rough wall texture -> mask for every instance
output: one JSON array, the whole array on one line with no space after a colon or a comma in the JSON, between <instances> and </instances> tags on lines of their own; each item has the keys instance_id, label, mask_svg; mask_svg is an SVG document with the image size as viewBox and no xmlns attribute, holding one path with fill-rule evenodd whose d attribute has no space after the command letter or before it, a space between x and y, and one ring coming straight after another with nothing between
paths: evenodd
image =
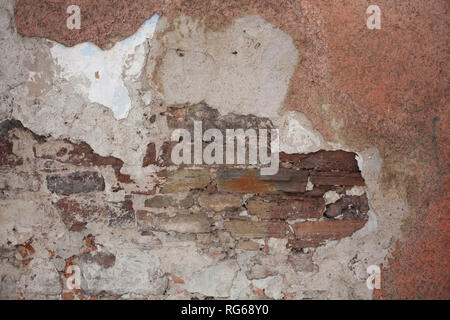
<instances>
[{"instance_id":1,"label":"rough wall texture","mask_svg":"<svg viewBox=\"0 0 450 320\"><path fill-rule=\"evenodd\" d=\"M0 119L0 297L5 298L249 298L297 299L346 298L449 298L448 139L448 1L376 1L382 12L382 30L368 30L365 24L368 1L207 1L123 1L3 0L0 5L0 90L1 100ZM280 170L276 176L261 176L254 166L175 166L171 161L171 132L177 128L191 129L194 120L202 120L204 128L278 128L280 132ZM382 290L366 289L368 265L382 265ZM68 2L81 6L82 29L66 29ZM70 290L64 285L72 264L80 267L82 275L81 289Z\"/></svg>"}]
</instances>

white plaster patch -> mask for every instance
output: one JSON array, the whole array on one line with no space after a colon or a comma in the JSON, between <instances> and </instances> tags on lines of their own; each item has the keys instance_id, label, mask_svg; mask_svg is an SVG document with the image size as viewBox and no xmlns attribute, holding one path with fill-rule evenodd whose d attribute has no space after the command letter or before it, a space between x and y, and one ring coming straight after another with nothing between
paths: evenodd
<instances>
[{"instance_id":1,"label":"white plaster patch","mask_svg":"<svg viewBox=\"0 0 450 320\"><path fill-rule=\"evenodd\" d=\"M306 153L315 152L322 149L330 149L330 147L324 140L320 133L316 130L314 128L310 120L300 112L291 111L285 113L279 118L273 120L276 126L280 128L280 151L288 153Z\"/></svg>"},{"instance_id":2,"label":"white plaster patch","mask_svg":"<svg viewBox=\"0 0 450 320\"><path fill-rule=\"evenodd\" d=\"M366 188L361 186L353 186L350 190L346 190L346 195L353 196L359 196L363 195L366 191Z\"/></svg>"},{"instance_id":3,"label":"white plaster patch","mask_svg":"<svg viewBox=\"0 0 450 320\"><path fill-rule=\"evenodd\" d=\"M332 190L331 191L327 191L323 196L326 205L334 203L340 199L342 197L336 191Z\"/></svg>"},{"instance_id":4,"label":"white plaster patch","mask_svg":"<svg viewBox=\"0 0 450 320\"><path fill-rule=\"evenodd\" d=\"M163 89L165 101L169 104L180 104L188 102L194 104L203 101L223 114L233 112L239 114L254 114L259 116L276 117L278 112L281 107L288 88L290 79L295 70L298 58L298 52L291 37L258 16L249 15L235 20L229 27L221 31L212 31L206 30L203 24L198 20L183 16L175 22L176 29L165 33L160 40L161 45L165 50L162 63L158 71L159 83ZM152 70L148 71L149 82L153 80Z\"/></svg>"},{"instance_id":5,"label":"white plaster patch","mask_svg":"<svg viewBox=\"0 0 450 320\"><path fill-rule=\"evenodd\" d=\"M256 288L264 290L266 295L271 298L280 300L283 296L282 289L283 291L283 280L281 276L277 275L278 276L273 276L267 277L263 279L253 280L252 283Z\"/></svg>"},{"instance_id":6,"label":"white plaster patch","mask_svg":"<svg viewBox=\"0 0 450 320\"><path fill-rule=\"evenodd\" d=\"M73 47L69 47L56 43L51 49L51 54L56 61L63 69L62 76L68 79L82 75L90 81L86 85L89 89L89 100L95 103L99 103L109 108L113 111L114 115L117 120L126 118L131 107L131 101L128 90L124 83L124 77L126 81L138 78L145 63L145 51L142 45L153 36L159 16L156 14L150 19L146 20L135 34L117 43L109 50L103 51L94 44L90 42L79 44Z\"/></svg>"}]
</instances>

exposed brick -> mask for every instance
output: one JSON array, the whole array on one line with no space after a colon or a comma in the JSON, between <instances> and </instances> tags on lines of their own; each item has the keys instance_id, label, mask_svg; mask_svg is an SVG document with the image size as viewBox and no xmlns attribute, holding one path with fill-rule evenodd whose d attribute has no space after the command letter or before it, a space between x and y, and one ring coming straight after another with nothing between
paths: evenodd
<instances>
[{"instance_id":1,"label":"exposed brick","mask_svg":"<svg viewBox=\"0 0 450 320\"><path fill-rule=\"evenodd\" d=\"M212 210L218 212L223 211L229 209L235 209L241 207L242 201L240 197L235 195L227 194L202 194L198 199L198 203L203 207L209 210Z\"/></svg>"},{"instance_id":2,"label":"exposed brick","mask_svg":"<svg viewBox=\"0 0 450 320\"><path fill-rule=\"evenodd\" d=\"M270 175L263 176L259 174L259 170L250 170L231 168L233 169L223 169L218 173L217 182L218 190L224 192L257 193L278 193L282 192L291 193L298 193L305 192L308 179L308 173L309 172L289 169L280 169L276 175Z\"/></svg>"},{"instance_id":3,"label":"exposed brick","mask_svg":"<svg viewBox=\"0 0 450 320\"><path fill-rule=\"evenodd\" d=\"M325 205L323 198L284 198L276 197L264 198L256 197L248 201L247 206L249 213L256 215L263 219L287 219L310 218L321 218Z\"/></svg>"},{"instance_id":4,"label":"exposed brick","mask_svg":"<svg viewBox=\"0 0 450 320\"><path fill-rule=\"evenodd\" d=\"M173 274L170 276L172 277L172 281L177 284L183 284L185 283L184 280Z\"/></svg>"},{"instance_id":5,"label":"exposed brick","mask_svg":"<svg viewBox=\"0 0 450 320\"><path fill-rule=\"evenodd\" d=\"M161 147L159 156L158 157L157 162L159 166L167 167L168 166L172 164L171 159L171 154L173 147L178 143L176 142L164 142Z\"/></svg>"},{"instance_id":6,"label":"exposed brick","mask_svg":"<svg viewBox=\"0 0 450 320\"><path fill-rule=\"evenodd\" d=\"M329 151L321 150L317 152L308 154L288 154L281 152L280 155L280 161L290 163L297 168L319 171L335 171L358 172L359 170L356 159L355 158L356 154L352 152L340 151L342 150L334 151Z\"/></svg>"},{"instance_id":7,"label":"exposed brick","mask_svg":"<svg viewBox=\"0 0 450 320\"><path fill-rule=\"evenodd\" d=\"M330 218L334 218L340 215L342 211L343 206L341 201L338 201L329 205L328 205L326 210L325 215Z\"/></svg>"},{"instance_id":8,"label":"exposed brick","mask_svg":"<svg viewBox=\"0 0 450 320\"><path fill-rule=\"evenodd\" d=\"M139 186L134 186L138 189L137 190L133 190L132 189L131 194L142 195L154 195L156 192L156 185L152 188L144 188L140 190L139 191ZM123 188L119 188L117 189L113 188L113 190L123 190ZM155 183L158 183L159 181L155 179Z\"/></svg>"},{"instance_id":9,"label":"exposed brick","mask_svg":"<svg viewBox=\"0 0 450 320\"><path fill-rule=\"evenodd\" d=\"M342 185L346 185L350 186L354 185L359 186L365 186L364 180L359 172L352 173L342 172L314 172L311 177L311 180L314 185L335 185L337 186Z\"/></svg>"},{"instance_id":10,"label":"exposed brick","mask_svg":"<svg viewBox=\"0 0 450 320\"><path fill-rule=\"evenodd\" d=\"M146 167L153 164L153 165L156 164L156 147L154 143L148 143L146 153L143 160L143 167Z\"/></svg>"},{"instance_id":11,"label":"exposed brick","mask_svg":"<svg viewBox=\"0 0 450 320\"><path fill-rule=\"evenodd\" d=\"M145 203L144 203L146 207L159 208L164 208L173 207L181 209L186 209L191 207L194 203L194 201L191 194L189 194L185 199L181 200L177 200L170 196L164 195L157 195L151 198L145 200Z\"/></svg>"},{"instance_id":12,"label":"exposed brick","mask_svg":"<svg viewBox=\"0 0 450 320\"><path fill-rule=\"evenodd\" d=\"M134 224L135 217L133 208L130 200L126 200L122 202L112 203L98 203L89 198L81 200L77 200L66 197L57 201L55 205L59 212L62 221L70 231L79 232L86 228L87 223L97 221L106 221L111 226L120 226L126 224Z\"/></svg>"},{"instance_id":13,"label":"exposed brick","mask_svg":"<svg viewBox=\"0 0 450 320\"><path fill-rule=\"evenodd\" d=\"M46 137L39 135L36 134L32 131L24 127L21 121L14 119L10 119L4 121L0 123L0 137L4 139L6 139L11 131L14 129L18 129L30 133L35 141L42 143L46 141Z\"/></svg>"},{"instance_id":14,"label":"exposed brick","mask_svg":"<svg viewBox=\"0 0 450 320\"><path fill-rule=\"evenodd\" d=\"M107 252L103 251L101 252L97 252L93 255L91 252L83 254L81 258L84 263L95 263L105 269L110 268L115 265L116 258L114 254Z\"/></svg>"},{"instance_id":15,"label":"exposed brick","mask_svg":"<svg viewBox=\"0 0 450 320\"><path fill-rule=\"evenodd\" d=\"M364 219L367 217L366 215L369 210L368 201L365 193L364 195L360 196L345 196L334 203L329 205L326 210L325 215L328 217L333 218L343 213L343 220Z\"/></svg>"},{"instance_id":16,"label":"exposed brick","mask_svg":"<svg viewBox=\"0 0 450 320\"><path fill-rule=\"evenodd\" d=\"M84 167L89 166L110 166L112 167L119 182L125 183L129 183L133 182L129 175L120 173L120 171L123 165L123 161L117 158L111 156L103 157L94 152L92 148L87 143L83 142L77 144L65 139L64 141L71 149L67 151L67 147L64 147L52 154L44 154L39 150L40 146L39 144L33 147L35 157L45 159L49 159Z\"/></svg>"},{"instance_id":17,"label":"exposed brick","mask_svg":"<svg viewBox=\"0 0 450 320\"><path fill-rule=\"evenodd\" d=\"M51 175L47 176L47 186L48 190L54 193L65 195L68 195L78 193L86 193L94 191L104 191L105 185L103 177L99 176L97 172L87 171L83 172L77 172L69 174L64 176L60 175Z\"/></svg>"},{"instance_id":18,"label":"exposed brick","mask_svg":"<svg viewBox=\"0 0 450 320\"><path fill-rule=\"evenodd\" d=\"M286 223L277 221L256 221L234 220L226 221L225 224L226 229L231 233L233 237L252 238L261 238L270 237L281 238L286 237L288 230Z\"/></svg>"},{"instance_id":19,"label":"exposed brick","mask_svg":"<svg viewBox=\"0 0 450 320\"><path fill-rule=\"evenodd\" d=\"M209 184L211 179L210 172L207 170L202 169L198 170L192 169L180 169L175 171L169 171L167 180L163 186L163 193L167 193L184 192L195 189L200 189L204 188Z\"/></svg>"},{"instance_id":20,"label":"exposed brick","mask_svg":"<svg viewBox=\"0 0 450 320\"><path fill-rule=\"evenodd\" d=\"M129 199L125 199L124 201L116 203L110 203L108 207L109 207L107 218L108 218L108 225L113 227L118 226L133 225L135 220L135 212L133 208L133 202Z\"/></svg>"},{"instance_id":21,"label":"exposed brick","mask_svg":"<svg viewBox=\"0 0 450 320\"><path fill-rule=\"evenodd\" d=\"M239 240L236 246L237 249L254 251L257 250L259 250L260 246L260 244L254 241L250 240Z\"/></svg>"},{"instance_id":22,"label":"exposed brick","mask_svg":"<svg viewBox=\"0 0 450 320\"><path fill-rule=\"evenodd\" d=\"M59 200L56 204L61 216L62 221L66 226L69 230L78 232L84 230L86 225L88 221L94 220L100 216L104 216L106 213L106 209L103 207L98 207L94 205L88 206L82 204L75 200L67 198L64 198Z\"/></svg>"},{"instance_id":23,"label":"exposed brick","mask_svg":"<svg viewBox=\"0 0 450 320\"><path fill-rule=\"evenodd\" d=\"M294 249L317 247L325 243L325 239L299 239L293 238L295 239L288 239L287 248Z\"/></svg>"},{"instance_id":24,"label":"exposed brick","mask_svg":"<svg viewBox=\"0 0 450 320\"><path fill-rule=\"evenodd\" d=\"M182 105L169 107L167 112L163 113L167 116L168 127L173 128L181 128L193 131L193 121L202 121L203 130L214 128L219 129L224 134L226 129L236 129L241 128L245 130L251 128L272 128L273 126L269 118L259 117L252 115L242 115L231 113L223 116L217 111L219 110L209 107L206 103L202 102L194 105Z\"/></svg>"},{"instance_id":25,"label":"exposed brick","mask_svg":"<svg viewBox=\"0 0 450 320\"><path fill-rule=\"evenodd\" d=\"M23 163L22 159L18 157L12 152L13 146L12 142L8 141L10 140L2 139L0 136L0 166L12 166L19 165Z\"/></svg>"},{"instance_id":26,"label":"exposed brick","mask_svg":"<svg viewBox=\"0 0 450 320\"><path fill-rule=\"evenodd\" d=\"M293 247L302 247L317 246L321 244L326 240L337 240L349 236L361 228L366 224L367 220L325 220L321 221L313 221L297 222L292 225L296 240L290 240L289 244Z\"/></svg>"}]
</instances>

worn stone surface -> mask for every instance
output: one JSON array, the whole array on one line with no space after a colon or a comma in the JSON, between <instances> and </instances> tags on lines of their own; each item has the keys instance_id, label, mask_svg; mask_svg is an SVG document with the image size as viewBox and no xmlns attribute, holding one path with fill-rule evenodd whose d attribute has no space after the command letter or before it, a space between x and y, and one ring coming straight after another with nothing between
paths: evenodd
<instances>
[{"instance_id":1,"label":"worn stone surface","mask_svg":"<svg viewBox=\"0 0 450 320\"><path fill-rule=\"evenodd\" d=\"M280 160L283 162L287 162L292 164L299 168L306 169L312 169L316 171L336 171L357 172L359 169L355 158L355 154L351 152L339 151L319 151L314 153L303 155L305 154L292 154L280 153Z\"/></svg>"},{"instance_id":2,"label":"worn stone surface","mask_svg":"<svg viewBox=\"0 0 450 320\"><path fill-rule=\"evenodd\" d=\"M232 261L225 261L213 266L204 269L204 270L194 273L191 279L186 284L186 289L191 292L195 292L200 293L206 296L211 296L225 298L229 296L233 281L234 278L239 268L236 262Z\"/></svg>"},{"instance_id":3,"label":"worn stone surface","mask_svg":"<svg viewBox=\"0 0 450 320\"><path fill-rule=\"evenodd\" d=\"M55 193L64 195L68 195L78 193L86 193L94 191L104 191L105 187L103 177L100 177L97 172L76 172L65 176L55 175L50 175L46 177L47 182L47 186L48 190Z\"/></svg>"},{"instance_id":4,"label":"worn stone surface","mask_svg":"<svg viewBox=\"0 0 450 320\"><path fill-rule=\"evenodd\" d=\"M324 202L322 198L258 198L248 200L247 206L249 213L257 215L263 219L293 219L320 218L324 210Z\"/></svg>"},{"instance_id":5,"label":"worn stone surface","mask_svg":"<svg viewBox=\"0 0 450 320\"><path fill-rule=\"evenodd\" d=\"M235 195L227 194L212 194L210 195L201 195L198 199L199 204L206 209L211 210L218 212L223 211L229 209L235 209L241 207L242 201L240 197Z\"/></svg>"},{"instance_id":6,"label":"worn stone surface","mask_svg":"<svg viewBox=\"0 0 450 320\"><path fill-rule=\"evenodd\" d=\"M361 220L353 220L349 221L337 220L322 220L324 221L306 222L297 222L292 225L296 239L291 243L295 247L302 247L303 243L307 247L312 246L316 246L322 243L326 240L335 240L349 236L364 226L367 221Z\"/></svg>"},{"instance_id":7,"label":"worn stone surface","mask_svg":"<svg viewBox=\"0 0 450 320\"><path fill-rule=\"evenodd\" d=\"M163 187L163 192L166 193L183 192L188 191L192 189L202 189L206 187L209 183L211 178L209 171L205 170L196 170L184 169L180 169L175 171L171 171L168 173L168 177Z\"/></svg>"}]
</instances>

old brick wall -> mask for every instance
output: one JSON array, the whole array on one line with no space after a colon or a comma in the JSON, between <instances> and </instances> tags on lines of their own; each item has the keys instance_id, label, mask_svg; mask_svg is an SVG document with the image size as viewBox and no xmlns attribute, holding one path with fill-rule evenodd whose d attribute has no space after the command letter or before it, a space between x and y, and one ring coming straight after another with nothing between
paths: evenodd
<instances>
[{"instance_id":1,"label":"old brick wall","mask_svg":"<svg viewBox=\"0 0 450 320\"><path fill-rule=\"evenodd\" d=\"M122 162L117 158L99 156L86 144L40 136L27 129L18 121L8 120L1 123L2 217L2 231L6 242L1 255L8 263L25 270L20 279L21 287L3 287L5 296L18 294L22 297L50 297L61 294L62 298L96 298L132 294L162 298L184 291L184 297L229 297L238 268L240 256L252 253L249 268L245 273L248 280L273 278L278 280L281 275L280 266L307 272L314 269L310 249L351 235L365 225L369 208L362 177L354 153L342 151L321 151L304 154L280 154L281 165L277 175L261 176L258 169L248 165L204 166L198 168L174 166L170 159L171 142L163 142L159 148L149 143L142 165L157 167L156 173L147 177L156 183L152 190L143 190L131 179L121 173ZM192 121L201 118L206 126L230 129L240 123L251 127L253 123L264 122L273 127L270 121L252 116L231 115L219 118L213 108L202 105L172 107L156 116L166 119L170 126L189 128ZM156 258L145 257L145 253L180 246L187 241L196 248L197 254L207 256L203 269L188 277L189 266L165 269ZM95 232L96 227L105 232L119 235L125 231L132 235L133 249L112 253ZM249 297L262 298L266 295L271 298L288 298L290 293L281 287L276 290L263 286L248 285ZM64 279L70 276L66 269L73 264L82 267L84 278L81 288L73 292L64 288ZM14 218L13 212L24 206L24 202L30 202L37 219L29 225ZM283 261L276 260L279 248L270 248L269 239L281 239L284 247ZM135 250L139 250L136 272L148 271L148 275L134 274L128 260ZM45 286L34 273L33 267L40 268L43 264L47 265ZM107 190L114 192L123 191L122 201L111 201L104 195ZM59 239L48 234L53 228L69 235L69 239ZM221 268L227 277L220 279L212 275ZM334 194L337 199L329 204L324 193ZM46 221L40 220L51 212L53 218ZM141 284L130 282L142 278L146 281ZM170 262L177 263L178 257L173 255Z\"/></svg>"}]
</instances>

